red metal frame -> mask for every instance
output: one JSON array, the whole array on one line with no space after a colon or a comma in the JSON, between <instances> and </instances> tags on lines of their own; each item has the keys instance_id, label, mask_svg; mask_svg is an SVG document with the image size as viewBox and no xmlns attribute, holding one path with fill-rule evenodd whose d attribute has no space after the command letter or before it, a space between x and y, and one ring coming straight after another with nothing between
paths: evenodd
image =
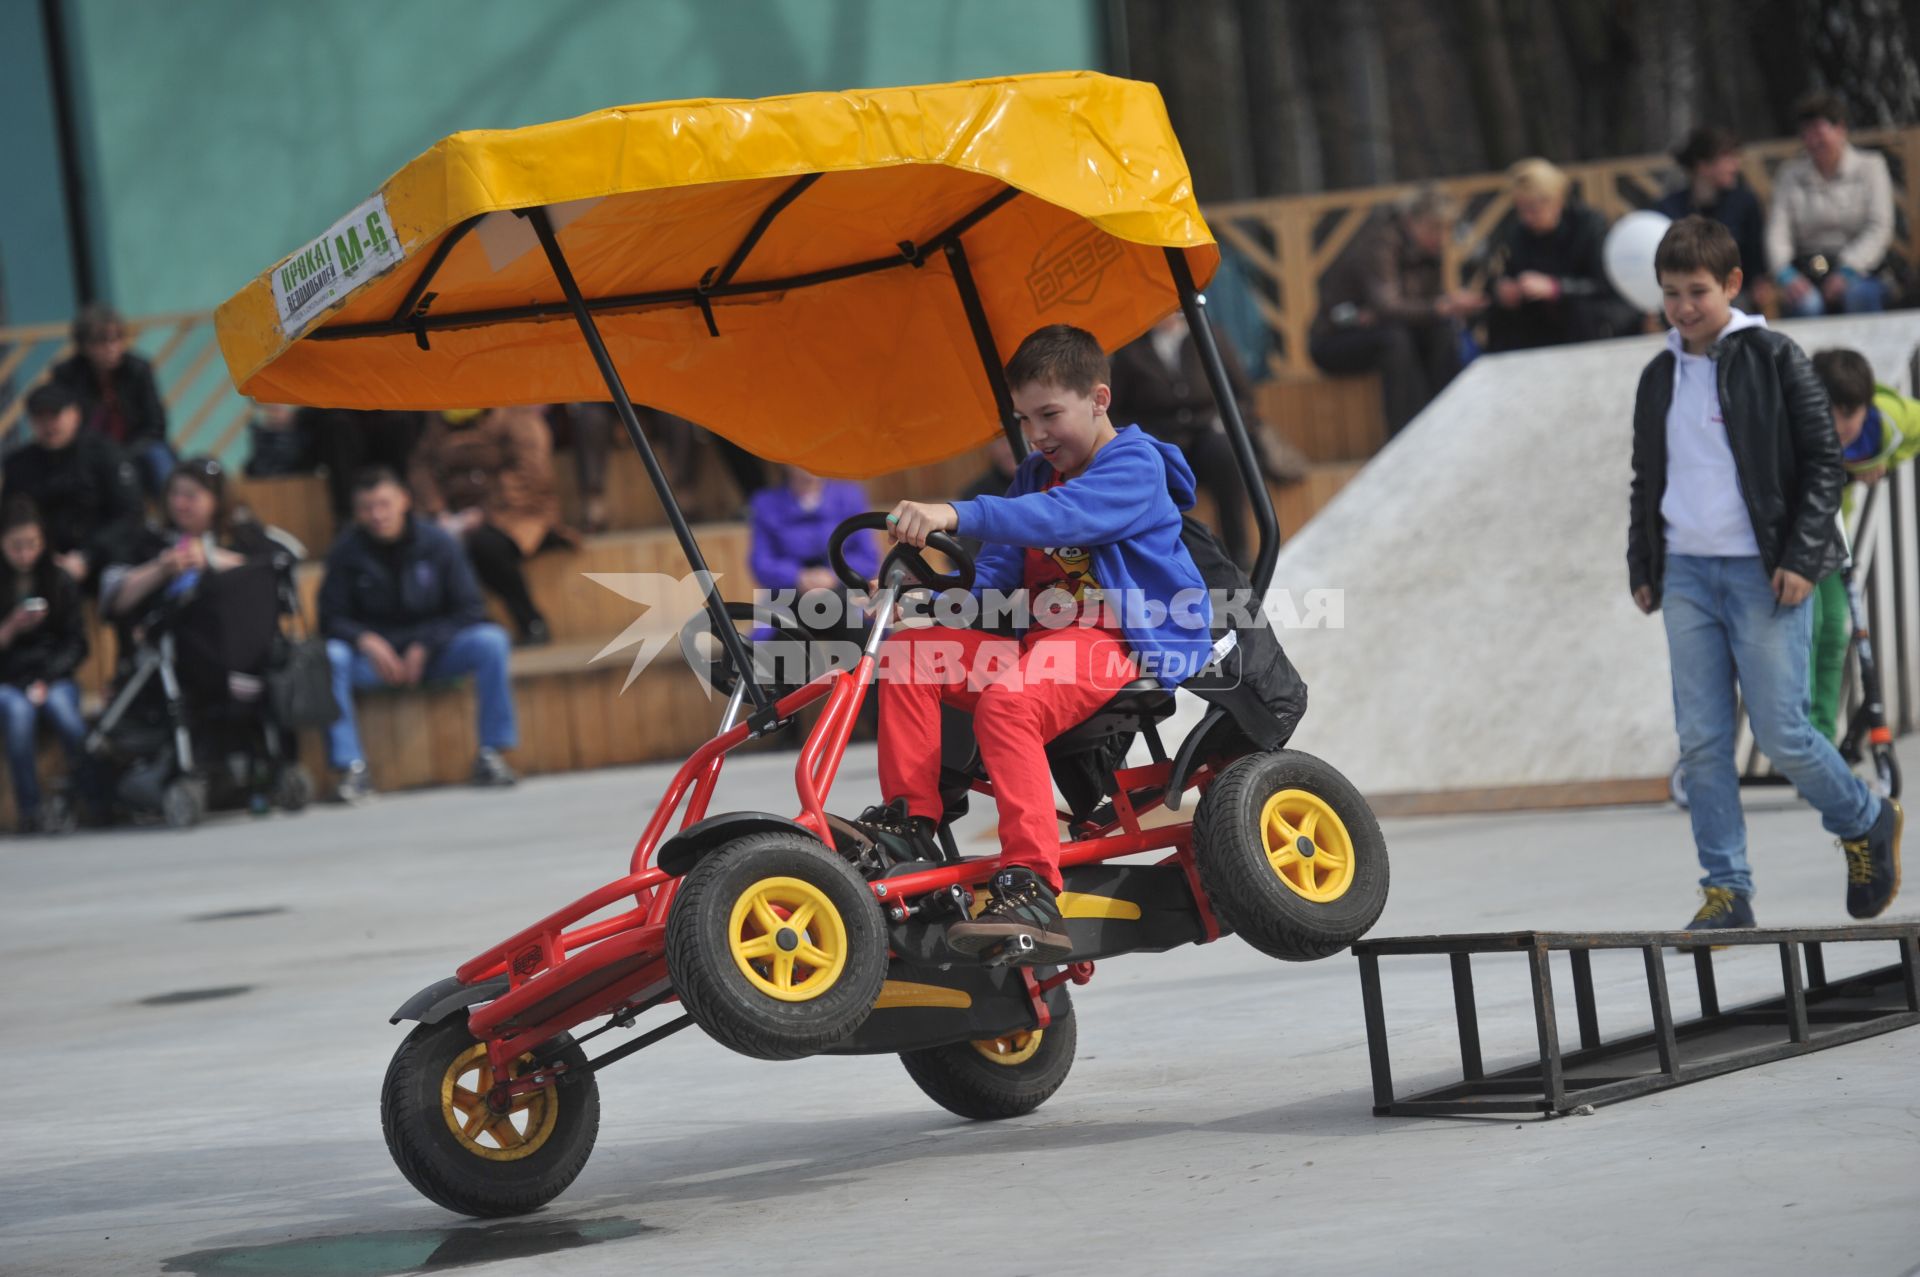
<instances>
[{"instance_id":1,"label":"red metal frame","mask_svg":"<svg viewBox=\"0 0 1920 1277\"><path fill-rule=\"evenodd\" d=\"M509 991L470 1014L470 1027L487 1042L497 1078L510 1076L510 1065L520 1054L585 1021L627 1010L652 995L667 978L663 953L665 925L679 881L651 863L677 811L682 831L705 818L726 754L749 739L751 726L738 722L700 746L676 772L632 852L629 874L598 888L478 954L455 971L464 984L507 976ZM1117 771L1113 819L1059 849L1062 869L1161 849L1174 852L1160 864L1179 863L1187 875L1209 942L1221 933L1193 866L1190 821L1147 829L1140 818L1164 804L1173 765L1161 762ZM782 720L824 697L826 704L799 754L794 775L800 811L795 820L830 842L824 807L874 672L874 657L865 653L853 670L828 671L775 703ZM998 867L998 856L972 858L871 884L876 897L900 918L908 899L988 880ZM599 971L647 952L657 956L556 1015L500 1032L516 1016ZM1021 969L1041 1027L1049 1021L1043 994L1066 978L1084 984L1093 971L1086 962L1044 982ZM635 907L612 917L576 925L627 896ZM1186 779L1185 788L1206 791L1215 774L1204 766ZM1160 796L1136 807L1130 795L1140 789L1159 789ZM513 1082L507 1089L514 1094L546 1084L544 1078ZM991 783L975 782L973 790L992 798Z\"/></svg>"}]
</instances>

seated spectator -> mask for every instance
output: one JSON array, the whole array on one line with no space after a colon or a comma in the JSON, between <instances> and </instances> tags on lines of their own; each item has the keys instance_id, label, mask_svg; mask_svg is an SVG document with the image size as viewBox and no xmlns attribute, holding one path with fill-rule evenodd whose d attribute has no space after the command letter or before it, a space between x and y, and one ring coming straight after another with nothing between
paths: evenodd
<instances>
[{"instance_id":1,"label":"seated spectator","mask_svg":"<svg viewBox=\"0 0 1920 1277\"><path fill-rule=\"evenodd\" d=\"M1224 545L1237 563L1251 565L1246 487L1183 312L1176 312L1112 356L1112 419L1117 423L1136 423L1150 435L1175 445L1186 455L1200 488L1212 498ZM1266 437L1266 428L1258 417L1251 388L1235 352L1224 335L1216 334L1223 363L1261 472L1272 482L1286 484L1300 481L1306 474L1306 459L1282 439Z\"/></svg>"},{"instance_id":2,"label":"seated spectator","mask_svg":"<svg viewBox=\"0 0 1920 1277\"><path fill-rule=\"evenodd\" d=\"M542 409L517 407L480 412L449 412L432 416L414 452L410 474L414 501L420 514L438 518L442 527L462 542L481 583L503 601L524 646L551 642L549 626L535 604L525 578L524 559L547 548L579 546L579 534L561 524L551 456L552 440Z\"/></svg>"},{"instance_id":3,"label":"seated spectator","mask_svg":"<svg viewBox=\"0 0 1920 1277\"><path fill-rule=\"evenodd\" d=\"M471 776L476 786L512 785L517 778L500 753L517 745L517 723L509 676L509 644L504 630L487 621L472 567L457 542L435 523L413 515L409 495L392 469L376 468L361 472L354 483L354 521L330 550L318 603L321 632L326 636L340 718L328 729L329 761L341 774L337 790L342 801L356 803L372 795L371 778L357 729L352 693L356 688L406 687L474 674L480 746Z\"/></svg>"},{"instance_id":4,"label":"seated spectator","mask_svg":"<svg viewBox=\"0 0 1920 1277\"><path fill-rule=\"evenodd\" d=\"M845 519L868 510L868 499L859 483L823 479L796 466L784 466L783 482L755 492L749 502L750 549L749 565L759 589L772 592L794 591L794 615L824 640L858 642L866 626L846 603L846 587L829 566L828 545L831 533ZM850 537L844 550L848 565L869 579L877 572L879 557L871 533L861 532ZM830 602L823 598L807 604L807 596L823 590L837 596ZM825 624L812 620L812 616L827 616Z\"/></svg>"},{"instance_id":5,"label":"seated spectator","mask_svg":"<svg viewBox=\"0 0 1920 1277\"><path fill-rule=\"evenodd\" d=\"M636 405L636 414L689 521L736 517L738 509L712 510L700 508L698 470L708 459L709 450L716 452L744 498L749 498L767 484L766 473L761 461L743 448L671 413ZM581 519L584 530L591 533L606 531L606 484L610 450L613 446L628 447L623 426L611 403L572 403L553 406L548 415L557 441L572 449L582 506Z\"/></svg>"},{"instance_id":6,"label":"seated spectator","mask_svg":"<svg viewBox=\"0 0 1920 1277\"><path fill-rule=\"evenodd\" d=\"M1766 233L1768 259L1783 296L1784 311L1795 316L1881 311L1886 305L1886 286L1878 277L1895 227L1890 173L1884 156L1854 148L1849 141L1845 110L1835 95L1817 92L1801 100L1795 108L1805 154L1784 162L1775 176Z\"/></svg>"},{"instance_id":7,"label":"seated spectator","mask_svg":"<svg viewBox=\"0 0 1920 1277\"><path fill-rule=\"evenodd\" d=\"M305 440L307 457L326 472L330 502L337 524L344 526L352 517L354 477L367 467L384 467L404 475L425 424L425 414L419 412L302 408L295 411L295 427Z\"/></svg>"},{"instance_id":8,"label":"seated spectator","mask_svg":"<svg viewBox=\"0 0 1920 1277\"><path fill-rule=\"evenodd\" d=\"M1569 176L1544 159L1532 158L1515 163L1508 172L1514 207L1491 234L1488 246L1488 290L1493 305L1487 313L1488 350L1498 352L1607 338L1633 331L1640 319L1613 291L1604 273L1603 248L1607 227L1602 215L1573 198Z\"/></svg>"},{"instance_id":9,"label":"seated spectator","mask_svg":"<svg viewBox=\"0 0 1920 1277\"><path fill-rule=\"evenodd\" d=\"M54 562L36 507L26 498L8 499L0 523L0 550L7 568L0 590L0 711L20 833L64 828L64 822L53 808L43 809L37 770L37 726L43 721L52 726L66 752L71 770L77 775L83 767L86 729L72 675L90 651L80 592L74 582Z\"/></svg>"},{"instance_id":10,"label":"seated spectator","mask_svg":"<svg viewBox=\"0 0 1920 1277\"><path fill-rule=\"evenodd\" d=\"M100 571L140 532L145 505L133 467L114 444L98 432L81 430L81 411L71 391L55 382L35 388L25 402L33 441L9 455L0 469L0 483L9 497L28 497L42 513L43 528L57 564L77 583L91 587Z\"/></svg>"},{"instance_id":11,"label":"seated spectator","mask_svg":"<svg viewBox=\"0 0 1920 1277\"><path fill-rule=\"evenodd\" d=\"M219 461L209 458L192 458L178 463L163 488L164 525L146 527L124 547L101 575L100 601L103 615L127 624L147 613L157 601L187 593L207 574L225 571L271 554L272 545L265 529L244 511L238 517L226 500L224 469Z\"/></svg>"},{"instance_id":12,"label":"seated spectator","mask_svg":"<svg viewBox=\"0 0 1920 1277\"><path fill-rule=\"evenodd\" d=\"M263 403L255 403L247 424L249 451L244 473L250 478L268 478L311 473L315 468L308 437L298 426L297 410L290 405Z\"/></svg>"},{"instance_id":13,"label":"seated spectator","mask_svg":"<svg viewBox=\"0 0 1920 1277\"><path fill-rule=\"evenodd\" d=\"M1486 298L1469 291L1447 293L1442 286L1441 254L1453 217L1451 207L1437 193L1427 189L1361 229L1323 275L1319 288L1320 308L1309 337L1309 352L1316 365L1333 376L1376 372L1381 376L1388 435L1393 437L1449 383L1460 369L1459 335L1454 319L1479 312Z\"/></svg>"},{"instance_id":14,"label":"seated spectator","mask_svg":"<svg viewBox=\"0 0 1920 1277\"><path fill-rule=\"evenodd\" d=\"M151 364L130 350L127 328L118 313L102 304L91 304L82 309L73 324L73 341L79 352L52 369L51 380L69 390L79 406L83 425L116 445L136 463L144 493L157 496L175 461L174 453L167 441L167 413Z\"/></svg>"},{"instance_id":15,"label":"seated spectator","mask_svg":"<svg viewBox=\"0 0 1920 1277\"><path fill-rule=\"evenodd\" d=\"M1750 312L1758 312L1770 302L1771 285L1766 276L1765 220L1760 201L1741 175L1739 142L1729 130L1707 126L1694 129L1672 156L1685 173L1686 183L1657 202L1653 209L1676 221L1695 214L1721 222L1733 234L1748 285L1734 304Z\"/></svg>"}]
</instances>

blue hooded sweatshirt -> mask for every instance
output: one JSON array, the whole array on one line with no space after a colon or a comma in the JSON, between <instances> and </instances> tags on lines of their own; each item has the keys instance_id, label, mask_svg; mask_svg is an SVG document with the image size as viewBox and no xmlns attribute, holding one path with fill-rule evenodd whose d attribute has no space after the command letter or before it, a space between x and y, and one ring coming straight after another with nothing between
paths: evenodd
<instances>
[{"instance_id":1,"label":"blue hooded sweatshirt","mask_svg":"<svg viewBox=\"0 0 1920 1277\"><path fill-rule=\"evenodd\" d=\"M1025 549L1064 546L1088 547L1094 576L1144 671L1166 687L1175 687L1203 667L1212 656L1211 609L1201 574L1181 540L1182 513L1194 505L1196 481L1179 449L1129 425L1099 451L1081 475L1042 491L1052 467L1038 451L1024 458L1004 498L987 496L956 502L959 534L985 543L976 558L975 596L988 589L1012 594L1024 585Z\"/></svg>"}]
</instances>

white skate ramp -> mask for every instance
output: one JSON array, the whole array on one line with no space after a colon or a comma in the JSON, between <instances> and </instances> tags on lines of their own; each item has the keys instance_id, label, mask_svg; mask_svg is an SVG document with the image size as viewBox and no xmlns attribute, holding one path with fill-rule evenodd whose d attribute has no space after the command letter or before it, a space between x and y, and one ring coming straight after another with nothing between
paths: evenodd
<instances>
[{"instance_id":1,"label":"white skate ramp","mask_svg":"<svg viewBox=\"0 0 1920 1277\"><path fill-rule=\"evenodd\" d=\"M1310 685L1310 708L1293 743L1332 761L1370 794L1465 790L1662 777L1676 760L1666 646L1660 619L1640 615L1628 595L1625 557L1632 404L1640 370L1662 347L1658 337L1481 358L1476 362L1282 551L1274 583L1300 599L1311 588L1343 590L1344 627L1282 631L1283 642ZM1807 350L1850 345L1868 356L1882 382L1905 387L1909 357L1920 342L1920 313L1782 324Z\"/></svg>"}]
</instances>

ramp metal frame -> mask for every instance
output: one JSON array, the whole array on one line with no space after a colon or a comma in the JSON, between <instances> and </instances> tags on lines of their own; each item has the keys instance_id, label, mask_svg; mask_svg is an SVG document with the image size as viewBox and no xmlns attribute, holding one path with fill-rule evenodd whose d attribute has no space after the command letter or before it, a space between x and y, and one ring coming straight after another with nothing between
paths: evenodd
<instances>
[{"instance_id":1,"label":"ramp metal frame","mask_svg":"<svg viewBox=\"0 0 1920 1277\"><path fill-rule=\"evenodd\" d=\"M1360 970L1376 1115L1563 1114L1580 1107L1609 1103L1920 1024L1920 922L1843 927L1691 932L1523 932L1450 935L1363 940L1353 946ZM1446 955L1450 961L1463 1078L1458 1082L1405 1098L1394 1096L1379 967L1381 956ZM1472 970L1473 954L1524 954L1528 959L1539 1059L1489 1074L1483 1064ZM1653 1027L1608 1041L1601 1037L1590 957L1595 950L1640 950L1644 959ZM1780 952L1782 996L1724 1010L1720 1007L1712 949L1704 946L1775 946ZM1889 943L1898 946L1898 962L1859 975L1828 981L1824 947L1838 944ZM1662 951L1669 948L1691 951L1702 1014L1697 1019L1675 1022ZM1562 1051L1549 955L1559 950L1570 956L1580 1049Z\"/></svg>"}]
</instances>

